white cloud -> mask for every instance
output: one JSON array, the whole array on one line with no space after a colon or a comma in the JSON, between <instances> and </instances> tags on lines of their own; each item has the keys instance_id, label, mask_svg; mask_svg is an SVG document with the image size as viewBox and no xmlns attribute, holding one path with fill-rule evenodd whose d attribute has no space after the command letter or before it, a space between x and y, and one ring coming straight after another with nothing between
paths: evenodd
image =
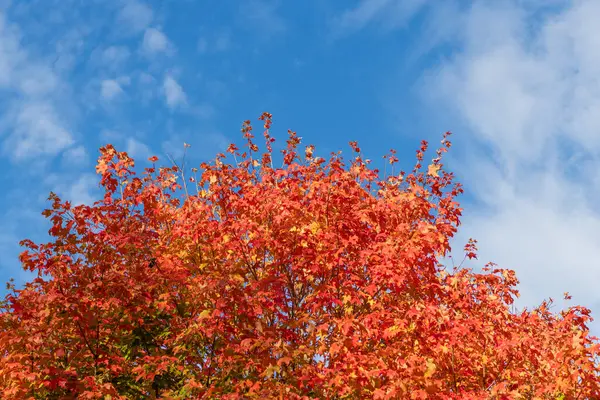
<instances>
[{"instance_id":1,"label":"white cloud","mask_svg":"<svg viewBox=\"0 0 600 400\"><path fill-rule=\"evenodd\" d=\"M145 72L141 72L138 77L140 85L152 86L156 83L156 79L151 75Z\"/></svg>"},{"instance_id":2,"label":"white cloud","mask_svg":"<svg viewBox=\"0 0 600 400\"><path fill-rule=\"evenodd\" d=\"M211 105L207 103L204 103L197 106L194 106L191 111L193 115L194 115L202 119L207 119L213 117L215 114L215 108Z\"/></svg>"},{"instance_id":3,"label":"white cloud","mask_svg":"<svg viewBox=\"0 0 600 400\"><path fill-rule=\"evenodd\" d=\"M136 138L127 136L119 132L108 130L103 130L100 135L100 137L104 143L104 144L109 143L113 144L118 150L125 150L131 158L137 161L143 161L150 157L154 154L148 145Z\"/></svg>"},{"instance_id":4,"label":"white cloud","mask_svg":"<svg viewBox=\"0 0 600 400\"><path fill-rule=\"evenodd\" d=\"M284 20L277 11L278 6L274 1L260 0L248 0L250 1L240 2L239 16L241 17L242 26L251 28L256 32L268 36L276 35L285 32L287 28Z\"/></svg>"},{"instance_id":5,"label":"white cloud","mask_svg":"<svg viewBox=\"0 0 600 400\"><path fill-rule=\"evenodd\" d=\"M131 77L127 76L118 76L120 77L116 78L117 83L122 86L130 85L131 83Z\"/></svg>"},{"instance_id":6,"label":"white cloud","mask_svg":"<svg viewBox=\"0 0 600 400\"><path fill-rule=\"evenodd\" d=\"M172 109L182 105L186 104L187 100L186 95L181 86L173 77L167 75L164 80L163 84L163 88L166 102L168 107Z\"/></svg>"},{"instance_id":7,"label":"white cloud","mask_svg":"<svg viewBox=\"0 0 600 400\"><path fill-rule=\"evenodd\" d=\"M19 80L14 83L18 86L22 94L33 97L43 96L50 93L58 87L58 78L54 72L46 66L32 64L20 66L25 69L19 72Z\"/></svg>"},{"instance_id":8,"label":"white cloud","mask_svg":"<svg viewBox=\"0 0 600 400\"><path fill-rule=\"evenodd\" d=\"M96 194L100 192L98 176L90 173L86 173L80 175L68 184L64 183L66 176L61 176L54 186L54 191L64 200L68 200L75 206L84 204L85 205L91 205L100 198Z\"/></svg>"},{"instance_id":9,"label":"white cloud","mask_svg":"<svg viewBox=\"0 0 600 400\"><path fill-rule=\"evenodd\" d=\"M8 24L3 13L0 13L0 88L6 88L12 84L16 66L22 62L25 57L25 55L20 47L19 41L20 39L18 32L14 26Z\"/></svg>"},{"instance_id":10,"label":"white cloud","mask_svg":"<svg viewBox=\"0 0 600 400\"><path fill-rule=\"evenodd\" d=\"M149 6L141 2L134 0L128 0L120 11L118 18L119 27L127 31L131 31L133 33L137 33L143 31L153 21L153 11Z\"/></svg>"},{"instance_id":11,"label":"white cloud","mask_svg":"<svg viewBox=\"0 0 600 400\"><path fill-rule=\"evenodd\" d=\"M210 40L206 37L203 36L198 39L197 44L197 48L198 52L202 53L213 52L222 52L226 51L230 49L232 44L231 41L231 36L227 31L219 33Z\"/></svg>"},{"instance_id":12,"label":"white cloud","mask_svg":"<svg viewBox=\"0 0 600 400\"><path fill-rule=\"evenodd\" d=\"M4 15L0 12L0 91L4 89L8 92L2 93L8 106L0 113L0 129L4 136L2 146L4 152L15 161L31 160L43 156L55 156L74 142L64 115L56 106L66 101L67 87L50 67L40 60L35 59L21 46L18 28L5 20Z\"/></svg>"},{"instance_id":13,"label":"white cloud","mask_svg":"<svg viewBox=\"0 0 600 400\"><path fill-rule=\"evenodd\" d=\"M134 138L127 138L126 145L126 151L130 157L137 161L145 160L151 156L152 156L151 151L147 145Z\"/></svg>"},{"instance_id":14,"label":"white cloud","mask_svg":"<svg viewBox=\"0 0 600 400\"><path fill-rule=\"evenodd\" d=\"M102 62L105 67L114 68L121 65L126 62L129 58L130 52L128 48L124 46L110 46L103 50L102 55Z\"/></svg>"},{"instance_id":15,"label":"white cloud","mask_svg":"<svg viewBox=\"0 0 600 400\"><path fill-rule=\"evenodd\" d=\"M103 129L100 133L100 137L104 144L110 143L112 144L122 138L122 134L116 131L107 129Z\"/></svg>"},{"instance_id":16,"label":"white cloud","mask_svg":"<svg viewBox=\"0 0 600 400\"><path fill-rule=\"evenodd\" d=\"M142 50L144 53L152 55L157 53L166 52L169 48L170 44L165 34L158 29L154 28L147 28L144 34L142 45Z\"/></svg>"},{"instance_id":17,"label":"white cloud","mask_svg":"<svg viewBox=\"0 0 600 400\"><path fill-rule=\"evenodd\" d=\"M146 103L155 98L161 95L163 91L160 85L155 77L145 72L141 72L136 75L137 93L142 103Z\"/></svg>"},{"instance_id":18,"label":"white cloud","mask_svg":"<svg viewBox=\"0 0 600 400\"><path fill-rule=\"evenodd\" d=\"M87 164L89 160L89 156L84 146L80 145L79 146L73 147L64 152L62 156L63 163L67 165L75 165L79 166L82 165Z\"/></svg>"},{"instance_id":19,"label":"white cloud","mask_svg":"<svg viewBox=\"0 0 600 400\"><path fill-rule=\"evenodd\" d=\"M464 243L469 235L479 240L481 260L497 262L500 266L515 269L522 283L523 305L533 306L548 296L559 298L565 290L574 294L574 301L588 306L599 304L600 296L595 284L600 280L600 236L600 213L596 206L600 188L600 84L598 76L600 69L600 26L596 22L600 17L600 2L590 0L576 2L549 15L541 15L531 2L526 8L517 2L477 2L464 16L463 36L460 44L463 50L429 74L423 91L435 107L448 108L457 114L453 129L469 135L474 153L457 163L468 193L474 196L479 208L467 207L458 242Z\"/></svg>"},{"instance_id":20,"label":"white cloud","mask_svg":"<svg viewBox=\"0 0 600 400\"><path fill-rule=\"evenodd\" d=\"M101 82L101 94L104 99L108 100L112 99L122 93L124 92L120 85L116 80L108 79Z\"/></svg>"},{"instance_id":21,"label":"white cloud","mask_svg":"<svg viewBox=\"0 0 600 400\"><path fill-rule=\"evenodd\" d=\"M390 28L401 26L410 20L425 4L425 0L405 0L401 1L393 0L361 0L359 4L354 8L344 11L339 17L334 20L333 28L336 35L349 34L360 30L364 28L368 25L376 21Z\"/></svg>"},{"instance_id":22,"label":"white cloud","mask_svg":"<svg viewBox=\"0 0 600 400\"><path fill-rule=\"evenodd\" d=\"M73 143L72 136L64 126L63 122L49 103L45 102L37 102L32 101L19 104L11 117L12 132L4 143L4 151L9 154L12 159L19 161L50 155L56 155Z\"/></svg>"}]
</instances>

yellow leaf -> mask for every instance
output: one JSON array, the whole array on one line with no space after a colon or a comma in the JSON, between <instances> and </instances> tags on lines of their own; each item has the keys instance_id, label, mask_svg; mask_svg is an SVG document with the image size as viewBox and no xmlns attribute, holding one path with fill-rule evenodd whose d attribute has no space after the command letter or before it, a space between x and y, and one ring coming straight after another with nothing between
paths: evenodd
<instances>
[{"instance_id":1,"label":"yellow leaf","mask_svg":"<svg viewBox=\"0 0 600 400\"><path fill-rule=\"evenodd\" d=\"M428 166L428 170L427 174L434 177L438 177L438 171L440 170L441 166L442 165L436 164L432 164Z\"/></svg>"},{"instance_id":2,"label":"yellow leaf","mask_svg":"<svg viewBox=\"0 0 600 400\"><path fill-rule=\"evenodd\" d=\"M210 183L213 184L217 181L217 179L216 175L211 175L210 179Z\"/></svg>"},{"instance_id":3,"label":"yellow leaf","mask_svg":"<svg viewBox=\"0 0 600 400\"><path fill-rule=\"evenodd\" d=\"M205 310L201 312L198 318L199 319L204 319L209 317L211 313L211 311L209 310Z\"/></svg>"},{"instance_id":4,"label":"yellow leaf","mask_svg":"<svg viewBox=\"0 0 600 400\"><path fill-rule=\"evenodd\" d=\"M189 253L185 250L180 250L177 254L177 256L181 258L185 258L188 254Z\"/></svg>"},{"instance_id":5,"label":"yellow leaf","mask_svg":"<svg viewBox=\"0 0 600 400\"><path fill-rule=\"evenodd\" d=\"M392 338L395 337L400 329L401 328L396 325L393 325L385 330L386 335Z\"/></svg>"},{"instance_id":6,"label":"yellow leaf","mask_svg":"<svg viewBox=\"0 0 600 400\"><path fill-rule=\"evenodd\" d=\"M314 234L319 230L320 226L321 225L317 222L312 222L309 227L310 227L311 232Z\"/></svg>"},{"instance_id":7,"label":"yellow leaf","mask_svg":"<svg viewBox=\"0 0 600 400\"><path fill-rule=\"evenodd\" d=\"M432 359L428 359L426 363L426 371L424 375L425 378L428 378L432 376L435 372L437 367L436 366Z\"/></svg>"},{"instance_id":8,"label":"yellow leaf","mask_svg":"<svg viewBox=\"0 0 600 400\"><path fill-rule=\"evenodd\" d=\"M265 370L264 375L265 376L272 376L275 372L279 372L280 371L280 367L277 365L271 365Z\"/></svg>"}]
</instances>

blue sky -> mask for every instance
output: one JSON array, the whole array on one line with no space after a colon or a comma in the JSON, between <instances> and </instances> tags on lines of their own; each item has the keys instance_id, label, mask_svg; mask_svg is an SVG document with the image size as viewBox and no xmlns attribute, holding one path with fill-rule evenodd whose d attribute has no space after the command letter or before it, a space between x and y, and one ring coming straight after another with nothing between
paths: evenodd
<instances>
[{"instance_id":1,"label":"blue sky","mask_svg":"<svg viewBox=\"0 0 600 400\"><path fill-rule=\"evenodd\" d=\"M94 168L98 148L109 142L142 161L151 155L181 154L184 142L190 143L189 162L200 163L240 138L240 123L268 111L274 115L274 134L283 141L290 127L323 156L339 149L348 150L347 141L357 140L368 157L377 160L392 147L398 150L402 167L409 168L421 138L437 143L443 131L452 130L454 145L447 164L465 185L463 225L455 243L459 250L470 236L479 240L481 265L490 260L516 271L522 283L520 305L535 305L548 296L560 299L564 290L573 293L573 301L600 311L600 295L596 288L600 275L600 217L596 206L600 185L600 51L600 4L596 1L523 0L487 1L362 0L358 1L310 0L299 2L269 0L203 1L181 0L0 0L0 227L0 281L28 279L18 266L19 239L44 240L48 226L40 214L50 190L77 203L91 203L100 195Z\"/></svg>"}]
</instances>

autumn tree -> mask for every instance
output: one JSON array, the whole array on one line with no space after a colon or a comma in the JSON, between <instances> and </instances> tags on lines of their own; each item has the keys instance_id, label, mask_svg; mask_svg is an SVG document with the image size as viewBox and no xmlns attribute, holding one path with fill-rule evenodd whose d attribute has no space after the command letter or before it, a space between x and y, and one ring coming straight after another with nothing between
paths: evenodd
<instances>
[{"instance_id":1,"label":"autumn tree","mask_svg":"<svg viewBox=\"0 0 600 400\"><path fill-rule=\"evenodd\" d=\"M517 281L514 272L488 264L480 274L461 267L447 268L440 264L458 227L461 211L456 198L463 190L443 168L441 155L451 147L446 133L432 162L424 162L427 143L422 143L413 172L383 176L362 157L357 143L351 141L353 156L346 164L338 152L327 160L315 156L313 145L301 150L299 137L290 131L280 168L275 166L270 129L271 115L263 113L265 148L260 155L249 121L244 124L245 152L235 146L192 171L180 167L148 168L137 178L132 158L108 145L101 148L97 168L105 196L92 205L74 205L51 194L51 207L42 213L51 220L51 243L39 244L23 240L22 266L38 276L19 290L13 286L1 306L0 325L0 390L3 399L139 399L150 398L177 399L583 399L600 398L599 345L588 331L589 310L575 306L554 314L546 302L533 310L513 311ZM465 246L467 257L475 258L475 240ZM393 151L386 159L392 166L399 161Z\"/></svg>"}]
</instances>

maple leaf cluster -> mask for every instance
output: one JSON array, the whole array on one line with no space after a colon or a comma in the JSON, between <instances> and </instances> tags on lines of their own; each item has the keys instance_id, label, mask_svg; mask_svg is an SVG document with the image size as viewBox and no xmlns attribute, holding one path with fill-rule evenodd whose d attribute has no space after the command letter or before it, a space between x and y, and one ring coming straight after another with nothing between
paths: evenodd
<instances>
[{"instance_id":1,"label":"maple leaf cluster","mask_svg":"<svg viewBox=\"0 0 600 400\"><path fill-rule=\"evenodd\" d=\"M327 160L314 156L312 145L299 154L300 137L290 130L280 167L274 167L270 114L262 114L266 152L260 155L249 121L243 124L246 152L233 145L211 163L203 163L188 180L182 167L148 168L137 178L132 158L108 145L102 148L97 167L105 197L92 205L74 206L51 193L51 207L43 213L52 223L50 243L39 244L23 240L22 266L39 275L20 289L13 287L0 306L0 389L2 399L202 399L600 399L599 344L589 333L590 310L574 306L558 313L550 312L548 301L533 310L513 311L517 280L514 272L489 265L479 274L465 268L446 269L440 261L450 250L449 241L458 228L461 209L456 198L463 190L443 168L441 155L451 146L446 133L432 163L424 167L425 141L417 152L417 162L412 172L383 177L362 158L357 142L350 142L354 155L346 165L338 152ZM475 240L465 246L467 257L476 258ZM393 152L388 158L392 166L398 161Z\"/></svg>"}]
</instances>

